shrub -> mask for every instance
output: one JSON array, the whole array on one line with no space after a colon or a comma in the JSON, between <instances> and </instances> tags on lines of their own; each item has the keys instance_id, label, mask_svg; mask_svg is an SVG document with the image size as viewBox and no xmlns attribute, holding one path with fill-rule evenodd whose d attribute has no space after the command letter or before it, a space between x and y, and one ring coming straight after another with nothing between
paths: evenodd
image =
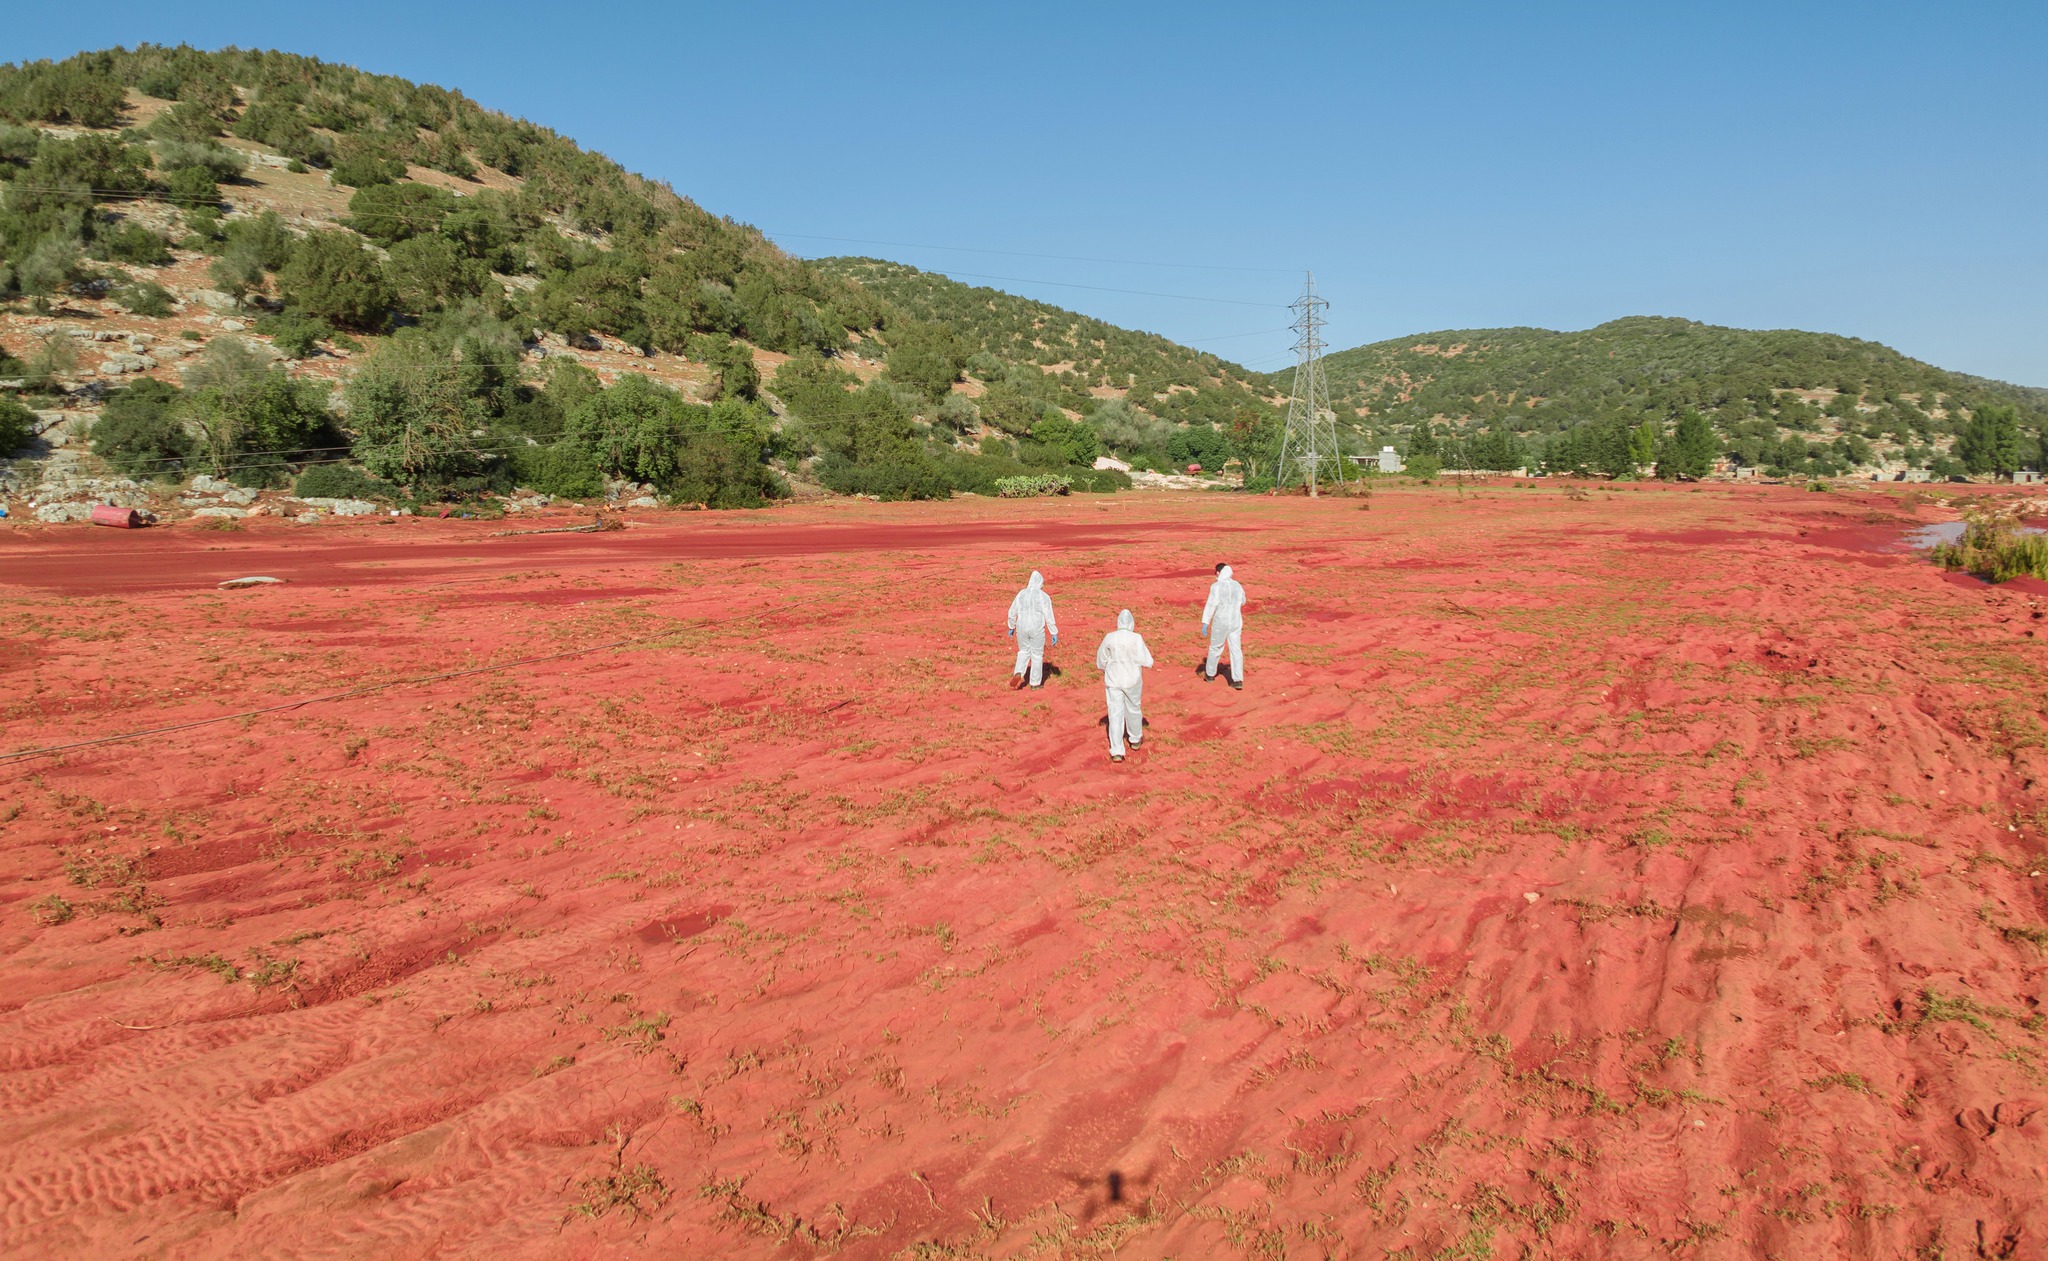
<instances>
[{"instance_id":1,"label":"shrub","mask_svg":"<svg viewBox=\"0 0 2048 1261\"><path fill-rule=\"evenodd\" d=\"M531 308L537 323L575 339L594 331L610 334L642 346L653 340L640 305L638 267L629 259L606 256L549 275L532 295Z\"/></svg>"},{"instance_id":2,"label":"shrub","mask_svg":"<svg viewBox=\"0 0 2048 1261\"><path fill-rule=\"evenodd\" d=\"M146 266L164 266L172 261L169 244L163 237L140 224L129 221L112 230L103 230L96 234L91 252L96 258Z\"/></svg>"},{"instance_id":3,"label":"shrub","mask_svg":"<svg viewBox=\"0 0 2048 1261\"><path fill-rule=\"evenodd\" d=\"M293 494L300 498L327 498L389 501L398 497L398 488L390 483L370 476L352 464L336 462L312 465L299 475L293 486Z\"/></svg>"},{"instance_id":4,"label":"shrub","mask_svg":"<svg viewBox=\"0 0 2048 1261\"><path fill-rule=\"evenodd\" d=\"M356 155L337 162L330 171L329 183L361 189L382 185L388 185L405 175L406 168L403 162L395 159L366 155Z\"/></svg>"},{"instance_id":5,"label":"shrub","mask_svg":"<svg viewBox=\"0 0 2048 1261\"><path fill-rule=\"evenodd\" d=\"M979 409L973 401L964 395L948 392L939 402L931 414L932 421L962 435L971 431L979 424L980 416Z\"/></svg>"},{"instance_id":6,"label":"shrub","mask_svg":"<svg viewBox=\"0 0 2048 1261\"><path fill-rule=\"evenodd\" d=\"M256 332L270 337L274 346L288 357L294 359L304 359L316 352L319 342L333 335L333 329L323 321L297 311L288 311L280 314L260 317L254 326Z\"/></svg>"},{"instance_id":7,"label":"shrub","mask_svg":"<svg viewBox=\"0 0 2048 1261\"><path fill-rule=\"evenodd\" d=\"M1033 497L1045 495L1064 495L1069 493L1074 482L1070 476L1058 474L1039 474L1004 478L997 482L997 492L999 496L1009 498Z\"/></svg>"},{"instance_id":8,"label":"shrub","mask_svg":"<svg viewBox=\"0 0 2048 1261\"><path fill-rule=\"evenodd\" d=\"M889 501L950 498L952 485L940 468L915 447L906 445L865 462L857 463L837 453L828 453L818 460L815 471L822 485L838 493L868 495Z\"/></svg>"},{"instance_id":9,"label":"shrub","mask_svg":"<svg viewBox=\"0 0 2048 1261\"><path fill-rule=\"evenodd\" d=\"M59 387L59 379L75 370L78 362L78 351L72 339L53 330L46 330L38 334L38 344L26 363L23 376L28 389L39 392L53 390Z\"/></svg>"},{"instance_id":10,"label":"shrub","mask_svg":"<svg viewBox=\"0 0 2048 1261\"><path fill-rule=\"evenodd\" d=\"M959 379L968 359L970 348L946 325L924 322L911 322L899 327L892 324L890 336L892 345L887 358L887 369L891 379L921 392L936 401L949 393L953 383Z\"/></svg>"},{"instance_id":11,"label":"shrub","mask_svg":"<svg viewBox=\"0 0 2048 1261\"><path fill-rule=\"evenodd\" d=\"M992 384L979 401L980 416L984 422L1006 433L1016 435L1027 434L1046 416L1050 403L1008 380Z\"/></svg>"},{"instance_id":12,"label":"shrub","mask_svg":"<svg viewBox=\"0 0 2048 1261\"><path fill-rule=\"evenodd\" d=\"M325 382L292 379L284 370L272 366L240 339L217 336L194 365L186 370L183 415L199 433L200 445L212 471L247 485L271 485L286 472L282 454L303 449L318 441L331 426Z\"/></svg>"},{"instance_id":13,"label":"shrub","mask_svg":"<svg viewBox=\"0 0 2048 1261\"><path fill-rule=\"evenodd\" d=\"M245 242L231 241L225 251L208 266L208 278L215 288L233 298L238 305L243 304L249 294L262 288L265 278L265 270L260 256L253 246Z\"/></svg>"},{"instance_id":14,"label":"shrub","mask_svg":"<svg viewBox=\"0 0 2048 1261\"><path fill-rule=\"evenodd\" d=\"M518 484L553 497L575 499L601 498L605 492L604 476L590 453L574 444L557 443L515 448L511 456Z\"/></svg>"},{"instance_id":15,"label":"shrub","mask_svg":"<svg viewBox=\"0 0 2048 1261\"><path fill-rule=\"evenodd\" d=\"M234 135L259 142L301 163L309 160L324 163L328 157L327 141L309 128L292 102L264 99L250 106L235 123L232 129Z\"/></svg>"},{"instance_id":16,"label":"shrub","mask_svg":"<svg viewBox=\"0 0 2048 1261\"><path fill-rule=\"evenodd\" d=\"M28 408L14 399L0 398L0 455L9 454L27 445L34 434L35 416Z\"/></svg>"},{"instance_id":17,"label":"shrub","mask_svg":"<svg viewBox=\"0 0 2048 1261\"><path fill-rule=\"evenodd\" d=\"M52 301L67 291L80 272L81 252L77 238L63 232L52 232L38 240L15 264L15 284L25 296L29 296L39 312L46 313L51 309Z\"/></svg>"},{"instance_id":18,"label":"shrub","mask_svg":"<svg viewBox=\"0 0 2048 1261\"><path fill-rule=\"evenodd\" d=\"M684 353L696 334L728 335L744 330L746 316L727 284L702 277L699 268L684 265L684 259L658 268L644 284L643 312L653 344L672 353Z\"/></svg>"},{"instance_id":19,"label":"shrub","mask_svg":"<svg viewBox=\"0 0 2048 1261\"><path fill-rule=\"evenodd\" d=\"M144 378L109 395L101 416L91 431L93 452L129 477L177 477L197 446L177 414L181 391L165 382Z\"/></svg>"},{"instance_id":20,"label":"shrub","mask_svg":"<svg viewBox=\"0 0 2048 1261\"><path fill-rule=\"evenodd\" d=\"M147 127L151 135L178 142L206 142L222 132L220 115L198 100L181 100L156 116Z\"/></svg>"},{"instance_id":21,"label":"shrub","mask_svg":"<svg viewBox=\"0 0 2048 1261\"><path fill-rule=\"evenodd\" d=\"M155 147L155 162L158 169L168 174L186 170L200 170L216 183L232 181L242 176L248 160L240 151L215 143L179 141L161 141Z\"/></svg>"},{"instance_id":22,"label":"shrub","mask_svg":"<svg viewBox=\"0 0 2048 1261\"><path fill-rule=\"evenodd\" d=\"M625 374L612 388L589 394L569 413L561 443L583 451L601 472L658 484L673 498L719 507L751 506L782 493L783 489L763 463L766 426L758 409L732 399L710 407L691 405L670 389L637 374Z\"/></svg>"},{"instance_id":23,"label":"shrub","mask_svg":"<svg viewBox=\"0 0 2048 1261\"><path fill-rule=\"evenodd\" d=\"M722 335L697 334L690 339L689 355L714 369L718 397L751 400L758 396L761 379L750 348Z\"/></svg>"},{"instance_id":24,"label":"shrub","mask_svg":"<svg viewBox=\"0 0 2048 1261\"><path fill-rule=\"evenodd\" d=\"M389 273L394 276L398 307L413 314L437 311L449 305L483 293L490 276L479 262L461 256L452 242L438 235L419 235L400 241L390 249Z\"/></svg>"},{"instance_id":25,"label":"shrub","mask_svg":"<svg viewBox=\"0 0 2048 1261\"><path fill-rule=\"evenodd\" d=\"M1424 455L1412 455L1405 461L1405 472L1409 476L1425 482L1432 480L1442 472L1441 461L1435 455Z\"/></svg>"},{"instance_id":26,"label":"shrub","mask_svg":"<svg viewBox=\"0 0 2048 1261\"><path fill-rule=\"evenodd\" d=\"M1078 469L1068 474L1075 490L1092 493L1112 493L1133 488L1133 483L1128 474L1114 469Z\"/></svg>"},{"instance_id":27,"label":"shrub","mask_svg":"<svg viewBox=\"0 0 2048 1261\"><path fill-rule=\"evenodd\" d=\"M276 272L288 263L298 239L275 211L266 210L262 214L229 222L225 228L225 239L230 249L237 247L245 249L268 271Z\"/></svg>"},{"instance_id":28,"label":"shrub","mask_svg":"<svg viewBox=\"0 0 2048 1261\"><path fill-rule=\"evenodd\" d=\"M1191 463L1199 464L1206 470L1213 471L1219 469L1233 455L1226 435L1205 424L1197 424L1175 430L1168 441L1168 455L1173 464L1182 468Z\"/></svg>"},{"instance_id":29,"label":"shrub","mask_svg":"<svg viewBox=\"0 0 2048 1261\"><path fill-rule=\"evenodd\" d=\"M1175 428L1171 424L1133 408L1122 399L1110 399L1099 405L1087 418L1104 446L1121 455L1147 454L1162 464L1169 460L1168 446Z\"/></svg>"},{"instance_id":30,"label":"shrub","mask_svg":"<svg viewBox=\"0 0 2048 1261\"><path fill-rule=\"evenodd\" d=\"M168 199L179 206L191 209L217 206L220 199L217 183L213 176L203 168L191 167L170 172L165 181Z\"/></svg>"},{"instance_id":31,"label":"shrub","mask_svg":"<svg viewBox=\"0 0 2048 1261\"><path fill-rule=\"evenodd\" d=\"M447 191L428 185L407 182L378 184L360 188L352 196L349 203L349 225L365 237L387 247L409 238L437 233L443 221L455 204L455 199Z\"/></svg>"},{"instance_id":32,"label":"shrub","mask_svg":"<svg viewBox=\"0 0 2048 1261\"><path fill-rule=\"evenodd\" d=\"M1057 456L1057 465L1090 466L1101 450L1097 433L1087 423L1074 421L1061 414L1048 412L1033 428L1030 435L1033 441Z\"/></svg>"},{"instance_id":33,"label":"shrub","mask_svg":"<svg viewBox=\"0 0 2048 1261\"><path fill-rule=\"evenodd\" d=\"M351 233L337 231L316 231L299 241L279 277L279 287L286 304L336 326L374 332L384 328L396 298L379 259L363 247Z\"/></svg>"},{"instance_id":34,"label":"shrub","mask_svg":"<svg viewBox=\"0 0 2048 1261\"><path fill-rule=\"evenodd\" d=\"M443 490L476 470L478 462L470 435L487 419L464 388L462 369L427 339L400 337L382 346L360 365L345 387L348 422L355 435L353 454L372 474L413 487L416 493Z\"/></svg>"}]
</instances>

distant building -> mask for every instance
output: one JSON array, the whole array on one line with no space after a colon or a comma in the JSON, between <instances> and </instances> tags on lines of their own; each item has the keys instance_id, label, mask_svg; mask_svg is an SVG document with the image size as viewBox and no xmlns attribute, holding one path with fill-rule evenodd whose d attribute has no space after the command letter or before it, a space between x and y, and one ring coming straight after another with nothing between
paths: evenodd
<instances>
[{"instance_id":1,"label":"distant building","mask_svg":"<svg viewBox=\"0 0 2048 1261\"><path fill-rule=\"evenodd\" d=\"M2044 478L2040 471L2023 469L2015 472L2012 476L2012 483L2017 484L2040 484Z\"/></svg>"},{"instance_id":2,"label":"distant building","mask_svg":"<svg viewBox=\"0 0 2048 1261\"><path fill-rule=\"evenodd\" d=\"M1378 468L1381 473L1398 473L1402 471L1402 462L1394 446L1383 446L1378 457Z\"/></svg>"}]
</instances>

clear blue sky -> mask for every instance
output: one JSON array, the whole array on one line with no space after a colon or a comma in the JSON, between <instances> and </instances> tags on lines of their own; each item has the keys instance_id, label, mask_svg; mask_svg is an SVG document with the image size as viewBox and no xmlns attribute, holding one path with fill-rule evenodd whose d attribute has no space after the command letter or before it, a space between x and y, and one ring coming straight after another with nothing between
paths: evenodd
<instances>
[{"instance_id":1,"label":"clear blue sky","mask_svg":"<svg viewBox=\"0 0 2048 1261\"><path fill-rule=\"evenodd\" d=\"M1665 314L1749 327L1799 327L1868 337L1957 370L2048 386L2048 3L1527 4L928 4L706 5L168 4L95 0L73 5L9 5L0 58L31 58L144 41L288 49L459 89L486 105L541 122L809 255L861 251L936 269L1033 281L986 281L1270 368L1291 362L1284 310L1232 303L1288 302L1308 267L1329 299L1336 346L1429 330L1510 325L1580 328L1626 314ZM1084 262L927 248L933 245L1134 262Z\"/></svg>"}]
</instances>

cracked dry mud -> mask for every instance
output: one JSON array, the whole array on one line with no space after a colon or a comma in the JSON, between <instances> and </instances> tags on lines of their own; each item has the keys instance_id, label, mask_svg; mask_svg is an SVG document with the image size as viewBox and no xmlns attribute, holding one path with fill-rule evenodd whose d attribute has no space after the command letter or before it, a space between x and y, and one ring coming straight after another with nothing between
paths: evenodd
<instances>
[{"instance_id":1,"label":"cracked dry mud","mask_svg":"<svg viewBox=\"0 0 2048 1261\"><path fill-rule=\"evenodd\" d=\"M2043 587L1950 579L1891 544L1924 511L1897 497L1714 487L1604 491L1392 489L1360 505L1196 495L663 515L622 533L493 539L482 522L0 534L6 750L187 721L343 689L634 638L638 644L0 766L0 1252L48 1257L801 1256L2040 1256L2048 1238L2044 993ZM1145 746L1121 767L1107 762L1092 646L1127 605L1153 647ZM1251 593L1245 691L1198 682L1196 618L1215 561L1230 561ZM1030 568L1044 570L1067 636L1045 691L1011 693L1002 609ZM251 572L293 582L224 593L214 583Z\"/></svg>"}]
</instances>

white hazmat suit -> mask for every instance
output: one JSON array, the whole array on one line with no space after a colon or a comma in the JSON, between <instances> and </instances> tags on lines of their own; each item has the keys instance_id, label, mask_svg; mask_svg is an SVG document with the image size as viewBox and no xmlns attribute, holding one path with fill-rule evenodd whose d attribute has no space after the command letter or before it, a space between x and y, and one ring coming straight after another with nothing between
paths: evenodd
<instances>
[{"instance_id":1,"label":"white hazmat suit","mask_svg":"<svg viewBox=\"0 0 2048 1261\"><path fill-rule=\"evenodd\" d=\"M1013 686L1021 686L1028 665L1030 687L1041 687L1047 634L1056 645L1059 634L1051 598L1043 591L1043 577L1038 571L1032 571L1025 588L1016 594L1009 609L1007 623L1010 634L1016 638L1018 650L1013 672Z\"/></svg>"},{"instance_id":2,"label":"white hazmat suit","mask_svg":"<svg viewBox=\"0 0 2048 1261\"><path fill-rule=\"evenodd\" d=\"M1110 754L1113 760L1122 760L1127 752L1125 736L1128 730L1130 745L1135 746L1142 741L1142 670L1154 664L1144 639L1134 629L1134 617L1128 609L1118 614L1116 630L1106 635L1098 650L1096 665L1104 672Z\"/></svg>"},{"instance_id":3,"label":"white hazmat suit","mask_svg":"<svg viewBox=\"0 0 2048 1261\"><path fill-rule=\"evenodd\" d=\"M1210 638L1204 673L1212 680L1216 675L1220 658L1226 647L1229 653L1232 686L1242 687L1243 667L1241 642L1242 611L1246 598L1244 588L1234 580L1232 568L1224 564L1210 590L1202 615L1202 626Z\"/></svg>"}]
</instances>

